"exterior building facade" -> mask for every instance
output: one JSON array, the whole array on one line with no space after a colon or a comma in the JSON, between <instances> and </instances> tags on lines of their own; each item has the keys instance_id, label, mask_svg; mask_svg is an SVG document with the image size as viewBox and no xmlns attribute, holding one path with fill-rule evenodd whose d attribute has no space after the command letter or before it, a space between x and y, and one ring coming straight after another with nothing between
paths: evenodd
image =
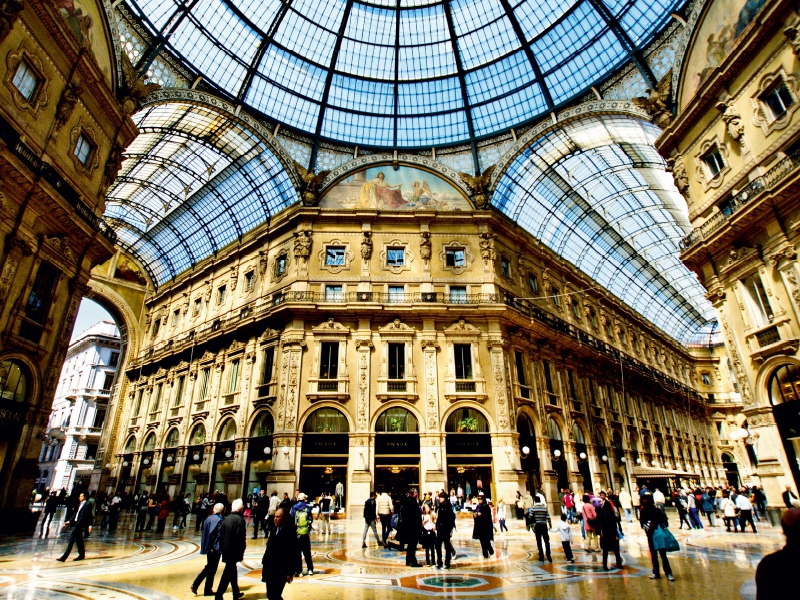
<instances>
[{"instance_id":1,"label":"exterior building facade","mask_svg":"<svg viewBox=\"0 0 800 600\"><path fill-rule=\"evenodd\" d=\"M649 476L715 484L725 481L714 429L695 378L705 364L716 364L708 348L687 348L658 330L498 212L468 207L464 211L328 209L323 195L320 206L288 208L235 245L163 286L149 299L139 355L130 359L119 390L124 396L116 403L117 443L102 450L111 466L103 489L199 492L218 489L232 498L263 488L291 493L297 488L314 495L343 483L347 510L357 516L371 489L399 490L413 484L426 491L459 488L511 500L519 489L542 490L557 511L558 489L629 488ZM366 193L364 179L344 177ZM714 389L729 390L721 381Z\"/></svg>"},{"instance_id":2,"label":"exterior building facade","mask_svg":"<svg viewBox=\"0 0 800 600\"><path fill-rule=\"evenodd\" d=\"M715 64L706 63L706 39L723 19L730 19L730 4L718 1L708 3L690 19L695 33L676 63L674 72L676 117L656 142L661 153L670 160L677 187L686 199L693 230L682 242L682 261L697 273L717 311L730 366L720 365L720 374L729 373L737 388L736 403L711 403L726 464L734 458L764 489L773 503L788 485L795 490L800 482L800 448L797 435L800 425L800 404L798 400L800 317L797 253L800 207L798 192L800 125L798 81L800 74L797 15L791 2L767 2L754 14L748 4L741 8L738 25L729 31L728 50Z\"/></svg>"},{"instance_id":3,"label":"exterior building facade","mask_svg":"<svg viewBox=\"0 0 800 600\"><path fill-rule=\"evenodd\" d=\"M72 491L75 484L84 489L88 489L108 408L108 404L120 358L120 336L116 324L111 321L103 321L82 332L69 347L58 385L45 441L42 446L39 464L40 470L38 489L42 492L47 489Z\"/></svg>"},{"instance_id":4,"label":"exterior building facade","mask_svg":"<svg viewBox=\"0 0 800 600\"><path fill-rule=\"evenodd\" d=\"M32 529L36 515L29 510L30 495L40 474L38 464L42 436L45 432L78 305L87 288L91 268L112 256L115 235L101 218L104 210L104 194L119 168L120 152L133 138L137 130L115 94L119 84L116 63L109 41L112 37L98 3L88 2L78 11L71 2L61 9L56 3L32 0L24 2L6 2L0 14L0 76L3 80L0 90L0 230L3 240L0 256L0 409L0 476L6 483L0 492L0 521L2 529Z\"/></svg>"}]
</instances>

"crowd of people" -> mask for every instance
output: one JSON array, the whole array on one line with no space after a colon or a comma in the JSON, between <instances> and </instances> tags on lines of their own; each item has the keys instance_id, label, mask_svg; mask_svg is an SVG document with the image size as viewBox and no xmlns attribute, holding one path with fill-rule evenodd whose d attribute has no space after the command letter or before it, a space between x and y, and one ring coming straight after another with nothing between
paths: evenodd
<instances>
[{"instance_id":1,"label":"crowd of people","mask_svg":"<svg viewBox=\"0 0 800 600\"><path fill-rule=\"evenodd\" d=\"M324 535L331 534L331 516L336 506L335 497L327 492L312 500L298 489L293 497L263 490L232 502L220 491L199 494L193 501L190 494L157 496L146 491L136 494L58 493L54 491L42 499L41 535L48 531L59 505L67 508L63 523L70 533L67 548L58 561L66 561L75 546L78 551L77 561L85 558L85 540L98 520L100 528L114 534L122 512L135 514L134 533L164 532L170 513L174 532L187 526L187 515L195 514L195 531L201 534L200 550L207 562L190 587L195 595L203 585L203 594L221 599L230 586L234 599L242 597L238 587L236 566L243 558L247 543L247 528L253 526L252 538L267 537L262 572L269 600L279 599L286 584L299 577L315 575L310 540L312 530ZM568 563L575 561L572 526L579 524L584 552L602 552L602 567L609 571L608 557L613 554L616 568L623 568L619 542L624 539L622 519L631 524L636 518L647 537L652 563L651 579L660 579L662 568L667 580L674 581L666 549L653 540L669 527L667 506L676 508L679 529L703 529L702 516L714 527L725 526L727 531L744 532L748 522L755 533L755 522L765 520L767 499L761 487L743 488L726 487L672 490L668 495L644 485L630 492L610 490L579 493L566 489L560 493L561 516L554 527L544 494L517 493L513 508L536 540L539 561L552 561L550 534L557 535ZM378 495L373 491L365 502L362 547L367 549L370 530L377 546L405 554L405 565L414 568L423 567L416 557L419 545L425 550L425 565L450 570L457 555L452 542L460 517L471 517L472 539L478 540L484 559L494 557L494 535L507 533L508 508L501 498L494 505L481 490L475 497L459 497L456 491L419 494L413 487L405 495L392 497L385 491ZM788 486L781 498L787 509L784 527L788 542L783 557L797 555L800 502ZM225 565L215 592L212 586L221 561ZM783 563L773 558L765 570Z\"/></svg>"}]
</instances>

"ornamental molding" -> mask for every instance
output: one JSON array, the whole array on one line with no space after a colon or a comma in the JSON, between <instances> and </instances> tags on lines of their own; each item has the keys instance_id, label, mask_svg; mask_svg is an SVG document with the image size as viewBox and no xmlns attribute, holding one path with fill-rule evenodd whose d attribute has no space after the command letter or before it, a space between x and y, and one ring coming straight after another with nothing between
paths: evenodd
<instances>
[{"instance_id":1,"label":"ornamental molding","mask_svg":"<svg viewBox=\"0 0 800 600\"><path fill-rule=\"evenodd\" d=\"M355 256L351 250L349 241L344 241L336 238L322 244L322 248L318 251L319 266L320 270L326 270L333 274L337 274L350 269L350 265ZM344 257L343 264L339 265L331 265L327 264L327 252L329 247L340 247L344 248Z\"/></svg>"},{"instance_id":2,"label":"ornamental molding","mask_svg":"<svg viewBox=\"0 0 800 600\"><path fill-rule=\"evenodd\" d=\"M555 123L552 117L546 118L519 138L497 162L491 176L487 191L492 193L512 162L538 138L554 130L562 128L564 124L584 117L602 114L620 114L649 122L651 121L650 115L631 101L625 100L596 100L577 105L555 114Z\"/></svg>"},{"instance_id":3,"label":"ornamental molding","mask_svg":"<svg viewBox=\"0 0 800 600\"><path fill-rule=\"evenodd\" d=\"M694 153L695 171L695 178L703 187L704 193L710 189L720 187L725 176L731 169L728 159L730 152L727 144L715 135L709 139L704 140L700 145L698 152ZM712 176L709 172L704 157L716 147L723 161L724 166L717 174Z\"/></svg>"},{"instance_id":4,"label":"ornamental molding","mask_svg":"<svg viewBox=\"0 0 800 600\"><path fill-rule=\"evenodd\" d=\"M457 335L468 335L475 336L480 335L481 331L480 329L468 323L463 319L459 319L458 321L449 326L443 328L444 333L450 335L456 334Z\"/></svg>"},{"instance_id":5,"label":"ornamental molding","mask_svg":"<svg viewBox=\"0 0 800 600\"><path fill-rule=\"evenodd\" d=\"M378 328L378 330L381 335L392 334L400 334L407 335L416 333L416 329L404 323L400 319L396 319L384 326Z\"/></svg>"},{"instance_id":6,"label":"ornamental molding","mask_svg":"<svg viewBox=\"0 0 800 600\"><path fill-rule=\"evenodd\" d=\"M447 243L443 243L439 255L442 270L449 271L456 275L460 275L466 271L470 270L475 259L474 255L471 251L469 243L457 240L453 240ZM447 250L464 250L464 266L448 266L446 260Z\"/></svg>"},{"instance_id":7,"label":"ornamental molding","mask_svg":"<svg viewBox=\"0 0 800 600\"><path fill-rule=\"evenodd\" d=\"M142 107L158 104L176 102L183 102L210 107L224 114L227 119L237 122L256 134L273 153L280 162L298 194L298 201L300 200L299 191L303 189L304 184L295 170L293 158L274 135L261 123L242 109L222 99L205 92L197 90L174 88L163 88L150 93L141 103Z\"/></svg>"},{"instance_id":8,"label":"ornamental molding","mask_svg":"<svg viewBox=\"0 0 800 600\"><path fill-rule=\"evenodd\" d=\"M49 104L49 95L48 90L53 78L48 69L46 70L40 57L34 53L22 42L17 50L8 53L6 57L7 72L4 81L11 92L12 98L18 109L30 112L33 117L37 116L38 112ZM24 60L40 80L31 100L26 99L12 82L19 64Z\"/></svg>"},{"instance_id":9,"label":"ornamental molding","mask_svg":"<svg viewBox=\"0 0 800 600\"><path fill-rule=\"evenodd\" d=\"M462 192L465 198L471 198L471 191L459 176L457 171L442 163L428 157L408 154L393 155L388 153L360 156L345 163L332 170L323 181L320 187L319 198L323 197L330 188L353 172L360 171L370 167L391 164L395 164L416 167L426 170L445 179Z\"/></svg>"},{"instance_id":10,"label":"ornamental molding","mask_svg":"<svg viewBox=\"0 0 800 600\"><path fill-rule=\"evenodd\" d=\"M83 122L82 116L75 127L70 130L70 147L69 154L76 171L91 179L92 172L99 167L101 150L99 136L96 130ZM91 143L92 147L86 163L82 163L76 154L76 150L79 139L81 135L85 136Z\"/></svg>"},{"instance_id":11,"label":"ornamental molding","mask_svg":"<svg viewBox=\"0 0 800 600\"><path fill-rule=\"evenodd\" d=\"M756 93L751 96L750 101L753 109L752 120L755 125L761 128L762 132L765 137L774 131L786 128L791 123L794 111L800 106L798 102L798 76L793 73L788 73L782 65L776 71L764 75L759 82ZM775 86L778 82L782 82L792 98L793 102L783 113L776 118L771 117L772 112L760 96Z\"/></svg>"},{"instance_id":12,"label":"ornamental molding","mask_svg":"<svg viewBox=\"0 0 800 600\"><path fill-rule=\"evenodd\" d=\"M327 321L322 323L316 327L312 328L313 333L336 333L346 335L350 333L351 329L338 322L337 323L333 317L329 317Z\"/></svg>"},{"instance_id":13,"label":"ornamental molding","mask_svg":"<svg viewBox=\"0 0 800 600\"><path fill-rule=\"evenodd\" d=\"M410 271L412 263L415 257L414 253L410 248L410 242L395 239L388 242L383 242L383 250L379 253L379 257L381 265L381 270L385 271L389 271L393 274L398 275L405 271ZM403 251L403 264L395 266L388 264L388 250L402 247Z\"/></svg>"},{"instance_id":14,"label":"ornamental molding","mask_svg":"<svg viewBox=\"0 0 800 600\"><path fill-rule=\"evenodd\" d=\"M697 0L686 5L685 12L686 16L685 21L685 25L677 37L677 41L675 45L675 54L672 71L671 99L672 105L678 102L679 87L681 75L683 71L683 62L686 56L686 52L692 39L700 17L706 5L711 0Z\"/></svg>"}]
</instances>

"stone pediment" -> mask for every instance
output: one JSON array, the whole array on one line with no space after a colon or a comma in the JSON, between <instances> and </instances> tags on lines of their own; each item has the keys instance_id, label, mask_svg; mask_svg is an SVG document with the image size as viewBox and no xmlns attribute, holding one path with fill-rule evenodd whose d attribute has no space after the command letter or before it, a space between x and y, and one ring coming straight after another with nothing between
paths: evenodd
<instances>
[{"instance_id":1,"label":"stone pediment","mask_svg":"<svg viewBox=\"0 0 800 600\"><path fill-rule=\"evenodd\" d=\"M449 326L444 328L443 331L447 334L468 334L475 335L480 334L480 329L468 323L463 319L459 319L458 321Z\"/></svg>"},{"instance_id":2,"label":"stone pediment","mask_svg":"<svg viewBox=\"0 0 800 600\"><path fill-rule=\"evenodd\" d=\"M215 355L209 351L207 350L200 359L201 362L205 362L212 361L215 359Z\"/></svg>"},{"instance_id":3,"label":"stone pediment","mask_svg":"<svg viewBox=\"0 0 800 600\"><path fill-rule=\"evenodd\" d=\"M379 327L378 330L381 334L393 333L398 334L412 334L416 332L416 329L404 323L399 319L395 319L383 327Z\"/></svg>"},{"instance_id":4,"label":"stone pediment","mask_svg":"<svg viewBox=\"0 0 800 600\"><path fill-rule=\"evenodd\" d=\"M739 270L750 268L757 258L760 263L760 247L742 247L740 248L732 248L729 253L729 259L726 265L720 269L721 274L725 275L729 275Z\"/></svg>"},{"instance_id":5,"label":"stone pediment","mask_svg":"<svg viewBox=\"0 0 800 600\"><path fill-rule=\"evenodd\" d=\"M312 328L312 331L316 333L331 333L349 334L351 330L347 327L336 321L331 317L317 327Z\"/></svg>"}]
</instances>

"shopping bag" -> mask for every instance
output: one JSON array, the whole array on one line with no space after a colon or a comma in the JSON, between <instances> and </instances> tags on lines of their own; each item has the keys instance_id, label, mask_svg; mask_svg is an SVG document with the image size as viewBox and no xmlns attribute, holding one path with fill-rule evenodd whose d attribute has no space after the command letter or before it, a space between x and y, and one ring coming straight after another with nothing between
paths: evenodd
<instances>
[{"instance_id":1,"label":"shopping bag","mask_svg":"<svg viewBox=\"0 0 800 600\"><path fill-rule=\"evenodd\" d=\"M665 550L668 552L675 552L680 550L680 546L678 542L672 533L666 528L661 528L665 541Z\"/></svg>"},{"instance_id":2,"label":"shopping bag","mask_svg":"<svg viewBox=\"0 0 800 600\"><path fill-rule=\"evenodd\" d=\"M666 537L664 532L665 530L660 527L656 527L655 531L653 533L652 538L653 546L656 551L666 550L667 546L667 542Z\"/></svg>"}]
</instances>

